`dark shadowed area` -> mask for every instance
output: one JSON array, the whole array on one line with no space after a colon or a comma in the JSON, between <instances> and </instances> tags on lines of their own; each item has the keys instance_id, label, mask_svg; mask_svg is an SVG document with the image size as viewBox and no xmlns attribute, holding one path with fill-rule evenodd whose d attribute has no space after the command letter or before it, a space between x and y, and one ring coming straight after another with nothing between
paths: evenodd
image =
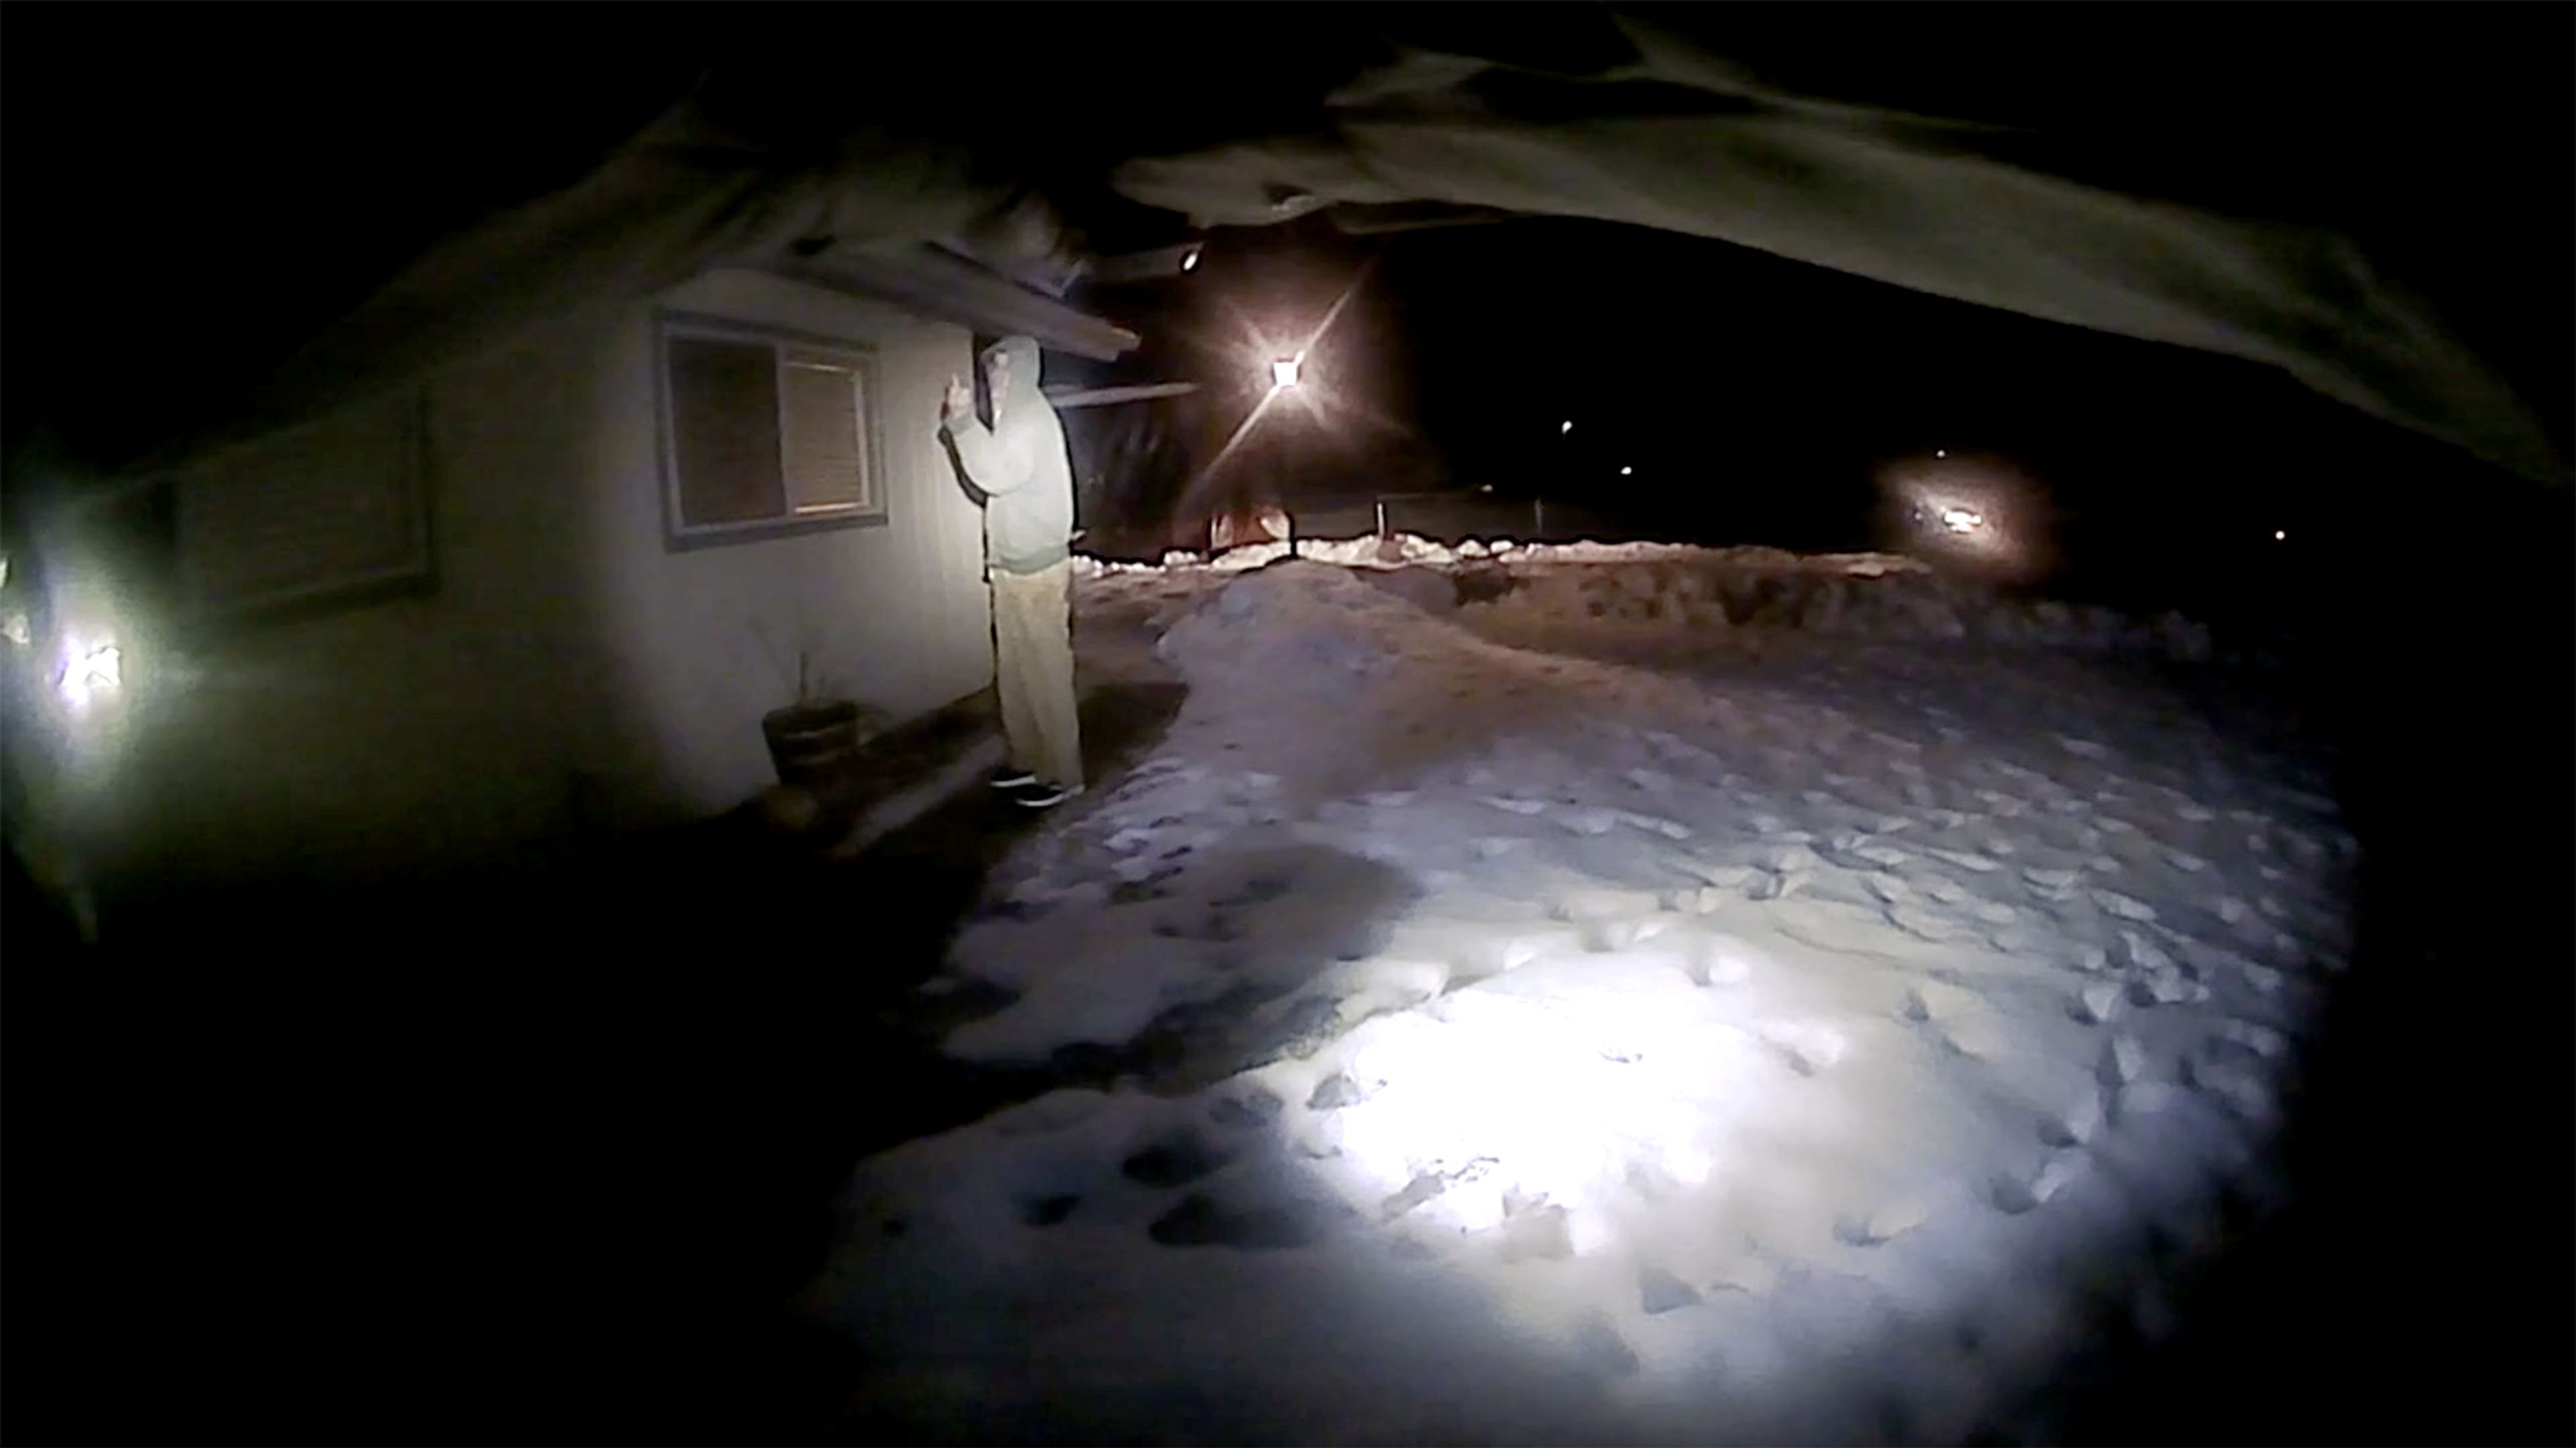
<instances>
[{"instance_id":1,"label":"dark shadowed area","mask_svg":"<svg viewBox=\"0 0 2576 1448\"><path fill-rule=\"evenodd\" d=\"M163 578L178 540L163 464L513 344L582 309L639 303L712 268L934 245L1139 339L1114 360L1048 350L1050 391L1187 385L1186 391L1065 409L1085 552L1140 561L1240 538L1274 505L1295 537L1583 538L1916 555L1972 579L1959 538L2024 550L1994 586L2009 598L2187 615L2266 665L2175 664L2156 678L2219 733L2283 730L2321 760L2359 849L2352 967L2327 998L2276 1149L2293 1206L2242 1220L2165 1340L2115 1339L2036 1390L2065 1442L2559 1442L2576 1432L2571 1163L2576 642L2568 456L2576 444L2576 14L2567 7L1737 7L1683 17L1567 7L1013 7L17 8L7 18L3 534L27 580L44 521L95 499L102 558ZM318 844L310 871L234 874L218 843L189 877L102 876L98 942L18 839L33 806L13 773L6 903L6 1438L22 1443L895 1442L914 1427L853 1409L851 1342L806 1314L857 1161L1064 1088L1199 1090L1239 1058L1279 1055L1294 1032L1235 996L1035 1065L968 1064L940 1044L1006 993L918 994L962 933L1007 915L996 872L1053 827L970 789L840 845L761 810L618 834L588 822L500 865L349 878ZM1188 690L1151 646L1170 615L1080 617L1086 764L1105 795L1162 751ZM887 730L848 768L850 818L970 766L995 732L987 690ZM1296 867L1344 871L1362 935L1414 903L1402 871L1314 844ZM605 201L515 247L510 224L606 176ZM1203 1196L1156 1228L1229 1243ZM1167 247L1191 260L1120 281L1098 263ZM1482 602L1471 567L1434 611Z\"/></svg>"}]
</instances>

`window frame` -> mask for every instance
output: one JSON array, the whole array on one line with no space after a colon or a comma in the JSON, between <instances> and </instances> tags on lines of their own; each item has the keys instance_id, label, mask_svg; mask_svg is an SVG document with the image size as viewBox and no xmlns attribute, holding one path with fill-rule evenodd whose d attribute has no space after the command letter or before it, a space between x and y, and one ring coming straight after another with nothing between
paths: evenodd
<instances>
[{"instance_id":1,"label":"window frame","mask_svg":"<svg viewBox=\"0 0 2576 1448\"><path fill-rule=\"evenodd\" d=\"M656 312L652 347L660 496L665 552L677 553L889 524L882 397L882 370L876 349L863 343L762 323L665 309ZM694 525L684 523L676 430L676 407L670 361L670 344L676 337L765 346L772 357L774 417L771 423L778 441L782 474L788 466L787 388L783 374L792 352L815 354L850 366L859 377L861 442L865 452L866 501L857 506L821 514L786 513L774 518Z\"/></svg>"}]
</instances>

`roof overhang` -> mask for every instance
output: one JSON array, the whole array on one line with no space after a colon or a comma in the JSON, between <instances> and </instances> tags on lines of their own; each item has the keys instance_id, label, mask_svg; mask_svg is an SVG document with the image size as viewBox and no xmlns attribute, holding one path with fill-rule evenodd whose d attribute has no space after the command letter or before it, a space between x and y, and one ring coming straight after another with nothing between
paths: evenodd
<instances>
[{"instance_id":1,"label":"roof overhang","mask_svg":"<svg viewBox=\"0 0 2576 1448\"><path fill-rule=\"evenodd\" d=\"M833 247L807 258L776 260L760 269L815 286L900 306L911 311L995 335L1028 335L1045 348L1102 361L1113 361L1140 344L1137 334L1032 291L977 264L932 245L886 250Z\"/></svg>"}]
</instances>

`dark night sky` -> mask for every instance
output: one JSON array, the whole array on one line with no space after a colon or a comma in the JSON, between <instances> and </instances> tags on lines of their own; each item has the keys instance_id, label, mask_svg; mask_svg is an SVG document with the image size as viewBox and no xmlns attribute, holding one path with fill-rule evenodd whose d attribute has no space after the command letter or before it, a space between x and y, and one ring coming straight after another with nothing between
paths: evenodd
<instances>
[{"instance_id":1,"label":"dark night sky","mask_svg":"<svg viewBox=\"0 0 2576 1448\"><path fill-rule=\"evenodd\" d=\"M1608 503L1666 530L1821 547L1849 541L1876 457L1940 445L1993 448L2029 462L2092 527L2137 552L2171 532L2295 525L2304 537L2363 529L2407 510L2355 501L2394 486L2498 498L2519 486L2246 364L2023 320L1713 243L1586 223L1544 221L1344 240L1320 223L1217 237L1176 328L1149 314L1141 373L1197 375L1218 297L1281 323L1316 315L1371 252L1381 263L1321 358L1413 438L1374 428L1306 443L1349 483L1390 465L1410 482L1433 453L1455 481ZM707 56L692 39L712 12L677 5L634 12L609 35L529 36L503 47L472 25L420 25L425 9L356 7L271 12L152 10L156 45L100 47L105 11L61 9L12 19L8 365L11 432L57 403L102 395L87 382L147 324L193 366L225 366L333 315L451 219L531 194L578 171L667 103ZM2105 152L2153 169L2159 126L2344 137L2334 176L2302 178L2301 205L2334 200L2404 272L2438 282L2460 330L2522 376L2564 439L2571 381L2569 105L2565 48L2507 41L2557 33L2506 6L2434 25L2429 8L2390 7L2321 27L2314 47L2194 59L2237 80L2235 111L2162 95L2153 63L2042 73L1995 56L1973 75L1909 76L1893 41L1853 53L1835 76L1863 89L1922 85L1925 105L1964 103L2009 81L2015 103L2045 109L2080 76L2137 100L2135 131ZM2263 109L2260 67L2293 52L2347 71L2370 56L2412 55L2413 69L2361 76L2388 104L2309 115L2294 84ZM2265 199L2260 167L2233 177L2184 178L2219 202ZM381 54L395 45L401 66L312 66L306 53ZM82 97L77 122L31 123L47 94ZM1875 25L1952 25L1936 18L1872 9ZM52 37L43 74L28 69L29 44ZM2378 185L2383 158L2408 180Z\"/></svg>"},{"instance_id":2,"label":"dark night sky","mask_svg":"<svg viewBox=\"0 0 2576 1448\"><path fill-rule=\"evenodd\" d=\"M1374 255L1367 281L1318 354L1437 457L1448 484L1592 505L1653 536L1814 548L1869 546L1877 464L1942 448L2003 454L2038 476L2058 509L2075 584L2109 594L2178 602L2173 589L2231 581L2252 567L2279 578L2339 567L2359 551L2491 541L2533 490L2448 448L2319 396L2273 368L1942 299L1721 243L1599 223L1543 219L1349 239L1315 218L1289 226L1217 233L1198 272L1154 289L1102 298L1154 340L1124 371L1224 383L1241 365L1208 345L1241 334L1240 320L1311 321ZM1356 423L1330 452L1309 434L1296 486L1306 499L1407 485L1395 434ZM2521 345L2546 342L2548 279L2523 270ZM2272 544L2276 526L2297 536L2296 552Z\"/></svg>"}]
</instances>

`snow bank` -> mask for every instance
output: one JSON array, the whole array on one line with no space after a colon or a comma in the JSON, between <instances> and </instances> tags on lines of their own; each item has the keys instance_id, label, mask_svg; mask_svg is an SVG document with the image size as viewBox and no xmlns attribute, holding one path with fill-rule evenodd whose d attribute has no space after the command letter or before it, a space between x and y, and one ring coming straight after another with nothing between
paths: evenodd
<instances>
[{"instance_id":1,"label":"snow bank","mask_svg":"<svg viewBox=\"0 0 2576 1448\"><path fill-rule=\"evenodd\" d=\"M1232 550L1211 561L1187 554L1170 554L1161 566L1079 561L1085 579L1123 580L1142 575L1196 575L1209 584L1293 558L1363 570L1421 569L1449 577L1477 630L1520 646L1563 646L1575 635L1658 628L1679 637L1704 641L1729 630L1786 631L1889 640L1972 640L2007 646L2159 656L2195 664L2223 657L2208 627L2173 612L2141 619L2105 607L2012 597L1938 572L1916 559L1881 553L1800 555L1757 546L1717 549L1675 544L1520 544L1471 540L1455 549L1411 535L1266 544Z\"/></svg>"},{"instance_id":2,"label":"snow bank","mask_svg":"<svg viewBox=\"0 0 2576 1448\"><path fill-rule=\"evenodd\" d=\"M946 1041L960 1058L1031 1064L1087 1052L1126 1071L1113 1091L1066 1091L870 1160L855 1176L846 1241L818 1292L868 1349L863 1399L926 1438L1913 1442L1993 1431L2107 1321L2154 1336L2174 1265L2215 1247L2222 1192L2261 1196L2286 1076L2347 937L2337 902L2355 851L2305 764L2243 753L2164 700L2078 659L1951 654L1868 642L1655 672L1508 647L1406 596L1419 584L1298 559L1219 578L1166 632L1159 651L1191 689L1159 752L1005 861L1001 905L960 934L948 971L1015 996ZM1609 578L1678 561L1625 556Z\"/></svg>"}]
</instances>

